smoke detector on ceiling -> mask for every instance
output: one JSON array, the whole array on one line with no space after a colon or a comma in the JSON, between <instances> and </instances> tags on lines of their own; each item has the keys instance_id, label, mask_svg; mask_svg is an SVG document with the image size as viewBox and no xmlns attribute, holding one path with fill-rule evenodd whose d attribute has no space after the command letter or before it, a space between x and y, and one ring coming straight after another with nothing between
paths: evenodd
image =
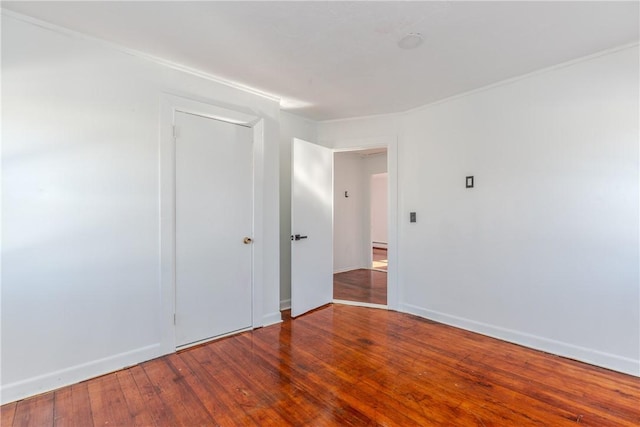
<instances>
[{"instance_id":1,"label":"smoke detector on ceiling","mask_svg":"<svg viewBox=\"0 0 640 427\"><path fill-rule=\"evenodd\" d=\"M416 48L421 45L425 41L421 33L409 33L398 41L398 46L403 49L412 49Z\"/></svg>"}]
</instances>

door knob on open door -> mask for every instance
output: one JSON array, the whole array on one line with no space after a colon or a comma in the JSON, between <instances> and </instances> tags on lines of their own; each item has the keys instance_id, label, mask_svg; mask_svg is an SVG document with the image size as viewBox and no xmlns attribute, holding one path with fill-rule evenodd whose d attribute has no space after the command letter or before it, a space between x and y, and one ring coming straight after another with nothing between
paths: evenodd
<instances>
[{"instance_id":1,"label":"door knob on open door","mask_svg":"<svg viewBox=\"0 0 640 427\"><path fill-rule=\"evenodd\" d=\"M250 244L252 243L252 239L250 237L246 237L243 239L243 243L246 244Z\"/></svg>"},{"instance_id":2,"label":"door knob on open door","mask_svg":"<svg viewBox=\"0 0 640 427\"><path fill-rule=\"evenodd\" d=\"M302 239L306 239L309 237L305 235L296 234L291 236L291 240L293 240L297 241Z\"/></svg>"}]
</instances>

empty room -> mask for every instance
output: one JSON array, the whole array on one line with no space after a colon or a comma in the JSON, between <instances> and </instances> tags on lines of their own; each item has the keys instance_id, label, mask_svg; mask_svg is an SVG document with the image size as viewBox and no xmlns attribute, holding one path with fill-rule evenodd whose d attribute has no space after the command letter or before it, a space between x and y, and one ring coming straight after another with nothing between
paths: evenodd
<instances>
[{"instance_id":1,"label":"empty room","mask_svg":"<svg viewBox=\"0 0 640 427\"><path fill-rule=\"evenodd\" d=\"M640 426L640 1L1 1L1 139L0 426L514 426L545 425Z\"/></svg>"}]
</instances>

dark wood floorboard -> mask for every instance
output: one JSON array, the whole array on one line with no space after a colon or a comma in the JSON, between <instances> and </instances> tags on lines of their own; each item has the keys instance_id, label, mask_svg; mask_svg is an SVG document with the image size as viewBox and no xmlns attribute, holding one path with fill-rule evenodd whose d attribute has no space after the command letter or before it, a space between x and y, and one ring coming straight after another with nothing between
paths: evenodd
<instances>
[{"instance_id":1,"label":"dark wood floorboard","mask_svg":"<svg viewBox=\"0 0 640 427\"><path fill-rule=\"evenodd\" d=\"M333 284L333 298L336 299L386 305L387 303L387 273L368 269L359 269L335 274L334 273Z\"/></svg>"},{"instance_id":2,"label":"dark wood floorboard","mask_svg":"<svg viewBox=\"0 0 640 427\"><path fill-rule=\"evenodd\" d=\"M54 425L57 427L93 427L93 416L91 410L91 404L87 381L62 388L54 392L55 405L54 406Z\"/></svg>"},{"instance_id":3,"label":"dark wood floorboard","mask_svg":"<svg viewBox=\"0 0 640 427\"><path fill-rule=\"evenodd\" d=\"M159 385L153 384L144 369L143 364L127 369L131 374L138 388L140 395L153 422L156 426L171 425L178 425L178 421L173 415L172 408L166 406L158 394L160 389ZM152 363L148 361L146 364Z\"/></svg>"},{"instance_id":4,"label":"dark wood floorboard","mask_svg":"<svg viewBox=\"0 0 640 427\"><path fill-rule=\"evenodd\" d=\"M133 418L128 409L126 398L118 380L118 372L111 375L105 375L87 383L94 426L111 425L124 426L133 424ZM127 397L131 399L132 395Z\"/></svg>"},{"instance_id":5,"label":"dark wood floorboard","mask_svg":"<svg viewBox=\"0 0 640 427\"><path fill-rule=\"evenodd\" d=\"M215 423L213 419L206 410L200 399L186 382L183 374L175 369L171 359L181 356L174 354L143 364L144 369L163 403L163 407L170 413L170 419L173 419L172 424L188 426L201 426L214 425ZM163 423L162 418L159 422Z\"/></svg>"},{"instance_id":6,"label":"dark wood floorboard","mask_svg":"<svg viewBox=\"0 0 640 427\"><path fill-rule=\"evenodd\" d=\"M14 426L48 426L53 425L54 399L54 392L49 392L29 399L22 400L17 403L13 423Z\"/></svg>"},{"instance_id":7,"label":"dark wood floorboard","mask_svg":"<svg viewBox=\"0 0 640 427\"><path fill-rule=\"evenodd\" d=\"M131 369L127 370L124 370L117 373L117 378L124 395L132 423L132 425L139 426L155 426L157 424L148 408L146 400L141 393L135 380L134 375Z\"/></svg>"},{"instance_id":8,"label":"dark wood floorboard","mask_svg":"<svg viewBox=\"0 0 640 427\"><path fill-rule=\"evenodd\" d=\"M73 421L74 416L73 397L73 387L65 387L54 392L54 426L61 427L71 426L75 425Z\"/></svg>"},{"instance_id":9,"label":"dark wood floorboard","mask_svg":"<svg viewBox=\"0 0 640 427\"><path fill-rule=\"evenodd\" d=\"M17 406L16 402L15 402L0 406L0 427L7 426L12 426L14 419L16 407Z\"/></svg>"},{"instance_id":10,"label":"dark wood floorboard","mask_svg":"<svg viewBox=\"0 0 640 427\"><path fill-rule=\"evenodd\" d=\"M0 412L1 426L90 426L94 425L151 426L438 426L444 425L467 426L640 426L640 378L622 374L518 346L416 317L389 311L341 305L331 305L292 320L286 311L283 323L228 337L65 388L2 406Z\"/></svg>"}]
</instances>

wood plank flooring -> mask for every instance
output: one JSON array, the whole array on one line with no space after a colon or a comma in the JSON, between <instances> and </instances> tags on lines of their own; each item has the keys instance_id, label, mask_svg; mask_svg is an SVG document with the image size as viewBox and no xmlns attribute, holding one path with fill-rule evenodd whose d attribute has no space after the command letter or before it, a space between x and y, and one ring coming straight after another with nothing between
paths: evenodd
<instances>
[{"instance_id":1,"label":"wood plank flooring","mask_svg":"<svg viewBox=\"0 0 640 427\"><path fill-rule=\"evenodd\" d=\"M335 299L387 305L387 273L368 269L358 269L334 274L333 285L333 298Z\"/></svg>"},{"instance_id":2,"label":"wood plank flooring","mask_svg":"<svg viewBox=\"0 0 640 427\"><path fill-rule=\"evenodd\" d=\"M386 249L373 248L372 259L373 257L373 267L377 270L365 269L358 269L334 274L333 285L333 296L334 300L343 300L385 305L387 304L387 273L386 273L388 262Z\"/></svg>"},{"instance_id":3,"label":"wood plank flooring","mask_svg":"<svg viewBox=\"0 0 640 427\"><path fill-rule=\"evenodd\" d=\"M388 266L388 258L387 249L377 248L373 248L372 251L373 268L379 270L387 270Z\"/></svg>"},{"instance_id":4,"label":"wood plank flooring","mask_svg":"<svg viewBox=\"0 0 640 427\"><path fill-rule=\"evenodd\" d=\"M404 314L384 310L337 305L327 306L291 321L288 315L283 323L229 337L78 384L0 407L1 426L216 426L442 426L576 426L640 426L640 379L525 348Z\"/></svg>"}]
</instances>

